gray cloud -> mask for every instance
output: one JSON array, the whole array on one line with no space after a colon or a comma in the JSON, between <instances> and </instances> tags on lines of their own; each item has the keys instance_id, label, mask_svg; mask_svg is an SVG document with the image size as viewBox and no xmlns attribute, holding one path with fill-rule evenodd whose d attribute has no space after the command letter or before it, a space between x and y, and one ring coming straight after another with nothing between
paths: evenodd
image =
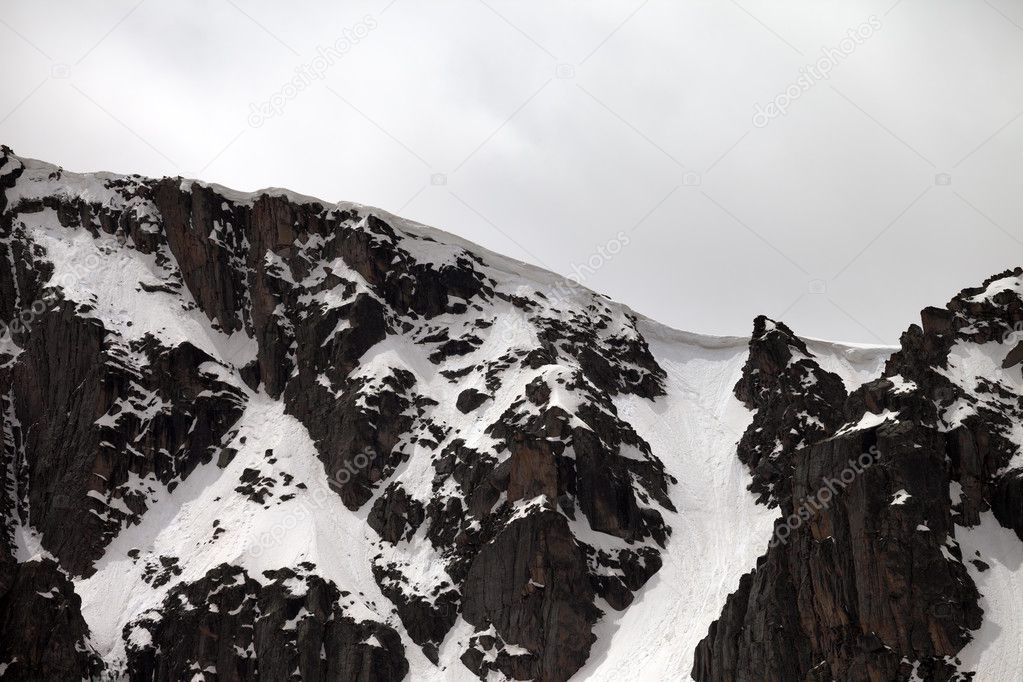
<instances>
[{"instance_id":1,"label":"gray cloud","mask_svg":"<svg viewBox=\"0 0 1023 682\"><path fill-rule=\"evenodd\" d=\"M460 0L283 4L240 0L23 3L7 6L0 20L0 57L8 64L0 93L0 139L21 154L50 160L71 169L190 175L242 189L284 185L305 194L377 205L568 275L623 231L630 244L585 277L586 284L672 326L711 333L746 334L756 313L781 316L803 335L892 344L922 306L941 303L962 287L1023 261L1023 196L1019 191L1023 141L1023 5L1009 0L769 3L765 0L512 3L507 0ZM276 97L280 111L252 127L252 107ZM755 121L754 114L771 103L784 102L786 113ZM848 34L872 19L878 28L852 45ZM824 59L832 64L826 78L807 70ZM369 18L375 25L362 36L352 33Z\"/></svg>"}]
</instances>

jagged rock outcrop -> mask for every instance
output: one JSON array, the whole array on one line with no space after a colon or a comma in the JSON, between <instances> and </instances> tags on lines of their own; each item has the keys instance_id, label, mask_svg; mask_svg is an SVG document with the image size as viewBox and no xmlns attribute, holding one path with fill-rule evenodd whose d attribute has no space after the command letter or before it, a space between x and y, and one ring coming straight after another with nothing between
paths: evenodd
<instances>
[{"instance_id":1,"label":"jagged rock outcrop","mask_svg":"<svg viewBox=\"0 0 1023 682\"><path fill-rule=\"evenodd\" d=\"M0 259L12 265L0 287L1 306L19 322L9 329L8 419L18 434L7 453L24 503L20 511L42 535L44 545L71 574L85 574L120 527L138 520L156 486L170 487L213 457L231 425L241 413L241 391L220 377L212 356L187 342L166 346L156 335L132 330L133 321L123 313L108 317L106 307L75 289L101 268L117 267L116 260L106 265L95 252L84 261L64 262L59 273L42 244L27 233L54 215L53 227L92 230L94 239L104 230L122 230L130 215L112 216L105 207L48 196L20 199L0 215ZM170 291L179 286L166 260L156 259L152 266L168 275ZM2 169L18 161L6 154ZM131 229L144 232L144 225L135 222ZM95 248L100 255L105 247L101 241ZM68 300L69 291L79 298Z\"/></svg>"},{"instance_id":2,"label":"jagged rock outcrop","mask_svg":"<svg viewBox=\"0 0 1023 682\"><path fill-rule=\"evenodd\" d=\"M263 585L249 577L243 569L222 564L194 583L181 584L170 591L161 608L146 613L125 628L128 655L127 676L133 682L168 682L212 674L218 679L255 680L299 679L316 681L349 680L360 682L396 682L405 678L408 671L400 636L387 626L372 622L359 622L348 614L348 594L320 577L306 573L316 566L308 565L267 573L270 584Z\"/></svg>"},{"instance_id":3,"label":"jagged rock outcrop","mask_svg":"<svg viewBox=\"0 0 1023 682\"><path fill-rule=\"evenodd\" d=\"M1023 539L1023 470L1015 469L998 476L990 487L989 499L995 516L1002 525L1015 531L1022 541Z\"/></svg>"},{"instance_id":4,"label":"jagged rock outcrop","mask_svg":"<svg viewBox=\"0 0 1023 682\"><path fill-rule=\"evenodd\" d=\"M922 313L922 325L909 328L879 380L869 382L831 409L842 415L843 426L805 436L782 421L762 417L773 396L764 396L755 419L759 443L776 437L792 468L786 483L792 495L766 554L729 598L722 614L698 648L693 675L699 682L734 680L907 680L944 681L972 679L972 671L960 669L957 655L982 625L981 597L965 565L955 528L978 525L981 513L992 508L1001 523L1018 531L1020 518L1019 471L1010 465L1021 446L1015 428L1023 402L1018 381L998 371L1013 368L1014 336L1023 315L1019 269L994 276L978 288L964 290L944 309L929 308ZM757 371L767 367L756 339L765 323L758 319L749 364L736 392L744 399L749 382L765 383ZM803 398L791 383L776 399L798 404ZM772 428L792 434L786 442ZM820 381L806 384L811 392Z\"/></svg>"},{"instance_id":5,"label":"jagged rock outcrop","mask_svg":"<svg viewBox=\"0 0 1023 682\"><path fill-rule=\"evenodd\" d=\"M35 321L13 371L14 417L25 435L20 448L28 500L29 521L42 535L46 546L72 574L85 574L120 528L137 520L146 510L156 487L169 486L188 476L197 465L212 460L228 430L242 413L240 391L200 368L214 359L187 343L169 349L149 338L127 347L108 342L101 322L78 316L70 304L62 304Z\"/></svg>"},{"instance_id":6,"label":"jagged rock outcrop","mask_svg":"<svg viewBox=\"0 0 1023 682\"><path fill-rule=\"evenodd\" d=\"M52 559L21 563L11 568L0 566L0 676L5 680L21 681L52 680L56 682L98 679L104 668L102 661L89 640L89 629L81 614L81 602L71 583Z\"/></svg>"},{"instance_id":7,"label":"jagged rock outcrop","mask_svg":"<svg viewBox=\"0 0 1023 682\"><path fill-rule=\"evenodd\" d=\"M803 342L785 325L762 316L755 320L749 356L741 377L733 392L755 415L738 446L738 457L750 468L753 479L751 489L763 503L781 504L783 509L791 509L792 452L832 434L843 421L842 408L846 398L846 389L838 376L821 368Z\"/></svg>"},{"instance_id":8,"label":"jagged rock outcrop","mask_svg":"<svg viewBox=\"0 0 1023 682\"><path fill-rule=\"evenodd\" d=\"M499 670L514 679L561 680L565 671L578 669L585 662L594 639L590 629L598 615L593 603L593 587L588 579L586 557L574 541L565 518L552 509L543 509L543 502L520 504L495 540L481 549L465 580L463 616L480 631L496 630L496 640L518 646L519 655L488 661L485 652L471 647L463 656L463 661L484 679L490 670ZM542 511L534 512L529 506L540 506Z\"/></svg>"}]
</instances>

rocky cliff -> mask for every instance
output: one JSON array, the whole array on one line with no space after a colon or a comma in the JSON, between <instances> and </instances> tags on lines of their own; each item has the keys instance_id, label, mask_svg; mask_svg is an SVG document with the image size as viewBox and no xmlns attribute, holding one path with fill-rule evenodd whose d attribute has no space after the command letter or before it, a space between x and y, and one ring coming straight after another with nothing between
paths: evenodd
<instances>
[{"instance_id":1,"label":"rocky cliff","mask_svg":"<svg viewBox=\"0 0 1023 682\"><path fill-rule=\"evenodd\" d=\"M178 680L194 672L232 679L285 679L294 670L304 679L398 680L409 671L406 648L415 647L436 664L439 648L459 618L469 626L460 658L474 675L565 681L586 661L594 641L593 625L607 609L627 609L635 593L656 571L669 533L661 512L673 509L663 464L618 412L612 399L621 393L656 399L664 376L629 313L576 286L558 295L391 215L356 205L329 205L275 190L248 196L186 180L70 174L4 151L0 166L5 192L0 235L0 317L13 321L3 350L4 576L0 597L15 637L0 645L8 676L82 679L103 665L83 642L88 634L70 580L86 581L120 563L119 578L141 586L151 609L130 614L104 665L133 680ZM195 476L215 477L214 467L236 477L229 505L287 515L332 503L378 536L360 573L373 576L377 598L328 577L288 546L284 531L264 542L214 521L185 556L132 542ZM272 401L307 439L317 467L294 466L296 443L250 452L262 438L239 427L244 413ZM59 603L61 628L40 621L29 628L16 612L45 581ZM53 649L26 657L17 644L43 626L54 631ZM53 561L21 564L15 535ZM312 499L312 477L333 499ZM250 554L279 565L255 571Z\"/></svg>"},{"instance_id":2,"label":"rocky cliff","mask_svg":"<svg viewBox=\"0 0 1023 682\"><path fill-rule=\"evenodd\" d=\"M772 541L754 571L744 577L698 649L693 675L698 681L919 680L938 682L974 679L975 673L958 656L982 625L984 613L970 566L981 573L988 568L982 557L966 555L958 539L980 524L982 514L992 511L1003 525L1019 533L1023 390L1019 333L1023 319L1023 269L995 275L981 286L964 290L943 309L929 307L907 332L880 377L845 395L787 328L762 318L757 321L748 363L735 393L758 412L737 453L752 468L755 492L768 485L783 507ZM763 444L773 442L776 449L765 456Z\"/></svg>"},{"instance_id":3,"label":"rocky cliff","mask_svg":"<svg viewBox=\"0 0 1023 682\"><path fill-rule=\"evenodd\" d=\"M904 335L900 349L859 350L802 340L782 323L758 318L752 339L713 339L670 331L578 285L376 209L348 203L331 204L278 189L246 194L191 180L77 173L17 156L0 150L0 634L0 678L16 680L460 680L677 679L690 669L696 680L962 680L986 670L971 648L1007 601L981 589L987 568L1009 585L1018 573L975 548L970 531L993 524L1023 537L1023 373L1021 272L1004 273L932 310Z\"/></svg>"}]
</instances>

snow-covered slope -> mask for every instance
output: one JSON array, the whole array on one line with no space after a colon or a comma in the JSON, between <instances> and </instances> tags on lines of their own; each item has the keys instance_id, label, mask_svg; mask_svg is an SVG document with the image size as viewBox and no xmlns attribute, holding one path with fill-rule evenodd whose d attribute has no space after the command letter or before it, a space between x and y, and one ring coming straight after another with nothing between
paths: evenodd
<instances>
[{"instance_id":1,"label":"snow-covered slope","mask_svg":"<svg viewBox=\"0 0 1023 682\"><path fill-rule=\"evenodd\" d=\"M736 609L762 571L787 562L773 540L803 494L804 452L904 421L929 425L930 413L906 396L943 389L920 399L941 406L944 434L980 420L1019 445L1018 433L990 415L1012 418L1023 381L999 382L996 401L978 398L977 381L996 377L1011 346L1004 340L968 337L970 323L1012 329L1020 294L1007 284L988 294L1000 304L960 309L955 348L907 335L900 350L798 340L782 325L758 319L754 338L715 338L671 330L558 276L492 253L444 233L358 204L334 204L277 190L245 194L194 181L70 173L5 150L0 161L0 319L15 321L0 339L3 489L0 499L0 676L16 679L212 679L501 680L795 679L805 661L820 656L836 679L853 679L847 649L812 638L779 673L772 641L749 642L767 653L765 667L750 675ZM953 453L950 477L968 500L1001 496L1002 505L959 503L959 551L979 552L991 569L966 564L961 581L977 582L987 618L957 665L1000 682L1020 667L1008 654L1021 639L1011 625L1019 553L1000 547L1019 513L1011 463L967 475L962 455ZM900 641L901 625L875 635L921 679L941 679L927 646ZM742 606L744 617L763 620L783 597L774 594ZM829 618L827 609L805 611L803 629ZM41 650L33 643L58 624L60 634ZM845 604L847 622L870 620ZM975 350L995 342L999 353Z\"/></svg>"}]
</instances>

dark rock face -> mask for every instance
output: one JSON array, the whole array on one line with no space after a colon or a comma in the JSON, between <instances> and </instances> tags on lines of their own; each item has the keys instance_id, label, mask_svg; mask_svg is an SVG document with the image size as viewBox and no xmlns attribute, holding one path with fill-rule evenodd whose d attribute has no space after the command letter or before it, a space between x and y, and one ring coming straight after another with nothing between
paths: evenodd
<instances>
[{"instance_id":1,"label":"dark rock face","mask_svg":"<svg viewBox=\"0 0 1023 682\"><path fill-rule=\"evenodd\" d=\"M81 614L81 602L72 585L53 561L43 560L19 564L12 568L0 567L0 675L6 680L24 681L47 680L75 682L85 679L98 679L104 665L88 641L89 630Z\"/></svg>"},{"instance_id":2,"label":"dark rock face","mask_svg":"<svg viewBox=\"0 0 1023 682\"><path fill-rule=\"evenodd\" d=\"M843 420L842 406L846 398L846 390L840 378L835 374L822 370L804 343L785 325L762 316L755 320L749 355L742 377L734 389L735 395L756 414L738 446L738 456L750 468L754 479L750 489L759 496L760 501L787 506L791 498L792 452L832 434Z\"/></svg>"},{"instance_id":3,"label":"dark rock face","mask_svg":"<svg viewBox=\"0 0 1023 682\"><path fill-rule=\"evenodd\" d=\"M394 450L412 422L403 414L416 397L410 393L416 379L400 369L381 382L349 377L361 356L392 333L407 331L412 321L455 310L459 305L448 301L491 296L490 283L476 269L478 258L465 251L452 266L436 269L419 263L401 246L402 238L384 221L349 210L326 209L320 204L296 204L281 197L262 195L251 206L233 205L209 188L193 183L187 191L168 178L157 184L153 198L165 221L169 244L191 290L203 291L199 306L228 332L243 329L259 342L259 352L249 379L273 396L282 396L292 413L305 423L317 444L326 469L348 507L356 510L369 500L377 483L385 480L406 455ZM339 301L325 307L316 296L327 292Z\"/></svg>"},{"instance_id":4,"label":"dark rock face","mask_svg":"<svg viewBox=\"0 0 1023 682\"><path fill-rule=\"evenodd\" d=\"M167 487L188 476L197 464L208 462L241 412L241 392L202 366L215 360L189 343L169 348L153 337L127 338L104 322L91 305L64 300L62 276L47 284L54 269L45 252L26 234L25 223L37 220L48 211L55 211L63 227L95 229L97 223L112 232L130 217L126 215L115 218L88 204L23 200L0 215L0 260L13 264L7 278L0 279L0 304L6 317L24 321L10 331L17 353L10 356L7 415L12 435L7 455L25 501L21 511L42 534L43 544L71 574L83 575L122 526L136 521L146 509L150 490L129 486L134 477ZM81 272L97 268L99 261L79 264ZM154 266L166 270L167 263L157 258ZM128 229L142 230L137 222ZM172 277L169 287L179 286Z\"/></svg>"},{"instance_id":5,"label":"dark rock face","mask_svg":"<svg viewBox=\"0 0 1023 682\"><path fill-rule=\"evenodd\" d=\"M217 679L250 680L281 680L294 678L319 681L337 680L396 682L405 678L408 671L400 636L392 629L374 622L358 622L346 614L346 593L315 575L303 575L287 569L266 574L272 582L263 587L238 567L224 565L214 569L197 582L176 586L168 595L161 609L146 613L125 628L128 656L128 677L133 681L175 681L214 671ZM309 570L311 565L297 568Z\"/></svg>"},{"instance_id":6,"label":"dark rock face","mask_svg":"<svg viewBox=\"0 0 1023 682\"><path fill-rule=\"evenodd\" d=\"M957 655L982 625L979 596L956 540L956 528L979 524L980 514L990 509L1004 526L1020 531L1020 469L1006 469L1018 448L1010 432L1020 416L1023 399L998 375L976 376L960 358L982 344L985 354L1007 353L1003 368L1014 367L1014 337L1023 309L1016 283L1023 271L1017 270L991 278L982 287L964 290L944 309L928 308L922 315L923 327L911 327L879 380L867 383L847 398L836 388L820 393L821 379L781 388L786 378L765 379L760 372L779 372L786 353L775 344L764 354L763 321L758 319L749 362L735 393L758 412L738 451L745 462L756 462L746 444L778 442L775 460L790 463L786 480L770 479L783 511L769 549L752 573L744 577L697 651L693 677L704 681L907 680L945 681L973 679L972 671L958 669ZM808 430L779 417L773 402L784 402L818 418ZM761 390L759 401L750 401L751 385ZM762 468L754 465L754 491ZM770 467L771 477L785 469ZM802 404L819 405L816 413Z\"/></svg>"},{"instance_id":7,"label":"dark rock face","mask_svg":"<svg viewBox=\"0 0 1023 682\"><path fill-rule=\"evenodd\" d=\"M495 670L515 679L565 680L586 661L593 640L591 630L599 614L593 599L600 595L615 609L624 609L661 564L658 548L667 540L668 528L652 504L673 510L667 495L668 477L646 443L616 415L613 403L578 371L570 373L549 364L547 372L528 384L524 394L487 431L503 442L506 456L501 462L453 441L434 463L433 497L424 510L399 486L392 486L379 498L370 515L370 524L386 542L399 546L427 540L446 561L449 579L426 598L416 595L399 562L381 557L373 569L382 590L395 604L407 632L431 659L455 620L459 603L463 617L485 635L463 655L463 662L483 678ZM592 547L575 539L566 518L589 524L590 529L637 545L628 550ZM595 407L572 414L549 404L551 392L567 388L580 394ZM530 582L548 587L541 593ZM502 654L484 650L500 646ZM532 565L533 577L522 571ZM508 646L520 653L507 655ZM423 526L425 538L416 535Z\"/></svg>"},{"instance_id":8,"label":"dark rock face","mask_svg":"<svg viewBox=\"0 0 1023 682\"><path fill-rule=\"evenodd\" d=\"M586 558L574 542L564 517L551 509L511 520L493 542L483 548L465 580L463 617L483 632L494 626L502 641L517 644L529 652L505 663L500 659L488 665L479 660L478 667L469 666L482 677L489 670L500 670L513 679L564 680L564 671L578 669L585 662L594 639L591 627L598 613L592 604L593 592L587 576ZM468 664L477 662L477 656L471 648L462 659Z\"/></svg>"},{"instance_id":9,"label":"dark rock face","mask_svg":"<svg viewBox=\"0 0 1023 682\"><path fill-rule=\"evenodd\" d=\"M668 530L654 504L673 511L667 495L668 477L646 443L618 415L612 401L580 370L568 371L552 362L538 365L539 375L488 432L502 442L506 458L499 461L466 447L454 440L434 464L434 496L426 509L426 539L447 561L451 584L445 585L431 609L424 600L409 596L398 565L382 561L375 568L385 593L396 603L406 628L431 657L454 619L454 603L460 600L462 616L482 633L461 660L483 678L495 670L515 679L565 680L587 659L592 641L591 627L600 614L594 603L595 595L605 598L612 608L624 609L661 564L658 548L667 540ZM374 508L370 521L387 542L409 542L420 526L419 509L409 506L401 489L388 490ZM593 547L574 538L568 520L587 524L591 530L636 544L629 550ZM571 390L588 403L573 415L549 402L555 390ZM394 526L385 525L383 517L389 509ZM444 497L452 485L457 494Z\"/></svg>"},{"instance_id":10,"label":"dark rock face","mask_svg":"<svg viewBox=\"0 0 1023 682\"><path fill-rule=\"evenodd\" d=\"M990 499L994 514L1002 525L1015 531L1022 541L1023 539L1023 470L1015 469L1000 476L991 488Z\"/></svg>"},{"instance_id":11,"label":"dark rock face","mask_svg":"<svg viewBox=\"0 0 1023 682\"><path fill-rule=\"evenodd\" d=\"M84 575L122 525L134 522L148 509L148 490L130 486L133 476L167 486L188 476L198 464L211 461L227 431L241 413L240 391L197 369L213 359L187 343L171 350L144 341L127 349L106 343L102 324L77 316L71 305L63 304L36 322L13 371L14 416L25 434L20 453L27 478L29 519L44 536L44 544L70 572ZM140 356L149 359L145 366L133 366L131 360ZM158 405L160 412L149 415L151 408Z\"/></svg>"}]
</instances>

